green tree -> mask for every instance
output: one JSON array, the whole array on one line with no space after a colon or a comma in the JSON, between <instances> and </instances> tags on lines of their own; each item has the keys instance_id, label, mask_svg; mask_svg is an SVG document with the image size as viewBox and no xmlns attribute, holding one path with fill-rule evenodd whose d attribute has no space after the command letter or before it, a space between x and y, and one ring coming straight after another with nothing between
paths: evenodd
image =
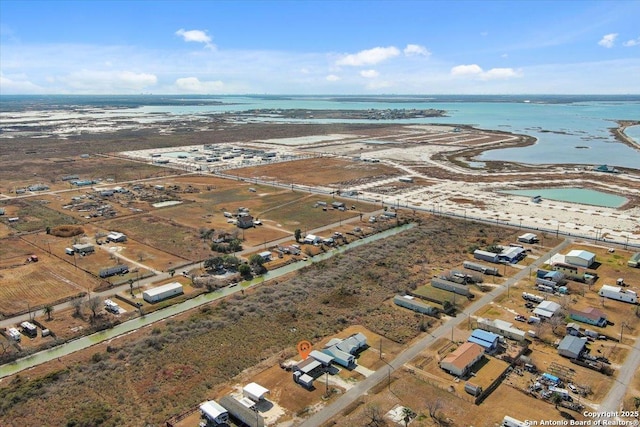
<instances>
[{"instance_id":1,"label":"green tree","mask_svg":"<svg viewBox=\"0 0 640 427\"><path fill-rule=\"evenodd\" d=\"M223 265L224 261L223 257L217 256L216 257L212 257L207 259L204 261L204 265L205 269L210 270L216 270L220 269Z\"/></svg>"},{"instance_id":2,"label":"green tree","mask_svg":"<svg viewBox=\"0 0 640 427\"><path fill-rule=\"evenodd\" d=\"M251 275L251 267L247 264L241 264L238 268L238 272L245 278L249 278Z\"/></svg>"},{"instance_id":3,"label":"green tree","mask_svg":"<svg viewBox=\"0 0 640 427\"><path fill-rule=\"evenodd\" d=\"M47 320L51 321L51 314L53 313L54 309L54 307L53 306L48 304L47 306L46 304L43 310L44 314L48 315L47 316Z\"/></svg>"},{"instance_id":4,"label":"green tree","mask_svg":"<svg viewBox=\"0 0 640 427\"><path fill-rule=\"evenodd\" d=\"M300 242L301 237L302 233L300 229L295 229L294 231L294 235L296 242Z\"/></svg>"},{"instance_id":5,"label":"green tree","mask_svg":"<svg viewBox=\"0 0 640 427\"><path fill-rule=\"evenodd\" d=\"M562 401L562 397L559 393L555 392L554 392L551 397L551 401L554 403L556 410L558 407L558 406Z\"/></svg>"}]
</instances>

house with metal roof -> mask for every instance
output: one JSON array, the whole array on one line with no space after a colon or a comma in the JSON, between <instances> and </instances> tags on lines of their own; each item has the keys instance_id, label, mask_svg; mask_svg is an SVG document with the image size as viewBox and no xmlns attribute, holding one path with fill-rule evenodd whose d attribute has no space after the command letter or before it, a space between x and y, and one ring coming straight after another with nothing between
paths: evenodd
<instances>
[{"instance_id":1,"label":"house with metal roof","mask_svg":"<svg viewBox=\"0 0 640 427\"><path fill-rule=\"evenodd\" d=\"M355 356L338 349L336 346L332 346L323 349L322 352L334 358L334 362L342 366L347 368L351 368L355 366L356 362L355 361Z\"/></svg>"},{"instance_id":2,"label":"house with metal roof","mask_svg":"<svg viewBox=\"0 0 640 427\"><path fill-rule=\"evenodd\" d=\"M540 303L533 311L534 315L545 319L549 319L561 309L561 305L553 301L546 300Z\"/></svg>"},{"instance_id":3,"label":"house with metal roof","mask_svg":"<svg viewBox=\"0 0 640 427\"><path fill-rule=\"evenodd\" d=\"M475 329L470 336L467 341L473 343L480 345L488 353L493 351L497 348L500 336L491 332L486 331L481 329Z\"/></svg>"},{"instance_id":4,"label":"house with metal roof","mask_svg":"<svg viewBox=\"0 0 640 427\"><path fill-rule=\"evenodd\" d=\"M203 419L205 422L205 426L216 426L226 424L229 420L229 413L225 408L215 401L211 400L212 401L207 401L201 404L199 408Z\"/></svg>"},{"instance_id":5,"label":"house with metal roof","mask_svg":"<svg viewBox=\"0 0 640 427\"><path fill-rule=\"evenodd\" d=\"M466 375L475 363L482 359L484 352L484 348L476 343L467 342L463 344L440 361L440 367L444 370L452 374L460 377Z\"/></svg>"},{"instance_id":6,"label":"house with metal roof","mask_svg":"<svg viewBox=\"0 0 640 427\"><path fill-rule=\"evenodd\" d=\"M495 333L500 335L520 342L525 341L526 337L526 332L514 327L513 327L512 323L504 321L500 319L496 319L492 320L482 318L478 318L477 321L478 328L486 331Z\"/></svg>"},{"instance_id":7,"label":"house with metal roof","mask_svg":"<svg viewBox=\"0 0 640 427\"><path fill-rule=\"evenodd\" d=\"M536 234L530 233L526 233L518 237L518 242L529 243L529 244L537 242L538 240Z\"/></svg>"},{"instance_id":8,"label":"house with metal roof","mask_svg":"<svg viewBox=\"0 0 640 427\"><path fill-rule=\"evenodd\" d=\"M607 315L600 310L593 307L589 307L583 310L571 309L569 311L569 315L571 319L580 322L585 323L596 326L603 327L607 325Z\"/></svg>"},{"instance_id":9,"label":"house with metal roof","mask_svg":"<svg viewBox=\"0 0 640 427\"><path fill-rule=\"evenodd\" d=\"M595 261L595 254L585 250L573 250L565 255L565 263L585 268L589 268Z\"/></svg>"},{"instance_id":10,"label":"house with metal roof","mask_svg":"<svg viewBox=\"0 0 640 427\"><path fill-rule=\"evenodd\" d=\"M558 346L558 353L562 356L573 359L579 358L582 353L585 349L587 341L586 338L569 335L566 335L562 340Z\"/></svg>"}]
</instances>

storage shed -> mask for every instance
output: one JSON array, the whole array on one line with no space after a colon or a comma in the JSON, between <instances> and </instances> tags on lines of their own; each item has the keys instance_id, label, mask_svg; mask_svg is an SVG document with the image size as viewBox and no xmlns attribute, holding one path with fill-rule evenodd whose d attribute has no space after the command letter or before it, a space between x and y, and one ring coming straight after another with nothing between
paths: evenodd
<instances>
[{"instance_id":1,"label":"storage shed","mask_svg":"<svg viewBox=\"0 0 640 427\"><path fill-rule=\"evenodd\" d=\"M203 419L207 422L207 426L214 426L218 425L225 424L229 421L229 413L225 408L215 401L211 400L212 401L207 401L201 404L199 408Z\"/></svg>"},{"instance_id":2,"label":"storage shed","mask_svg":"<svg viewBox=\"0 0 640 427\"><path fill-rule=\"evenodd\" d=\"M587 341L588 339L570 335L566 335L562 340L558 346L558 353L562 356L573 359L579 358L582 353L585 349Z\"/></svg>"},{"instance_id":3,"label":"storage shed","mask_svg":"<svg viewBox=\"0 0 640 427\"><path fill-rule=\"evenodd\" d=\"M172 282L143 292L143 299L149 303L153 303L161 301L174 296L179 295L183 293L183 285L177 282Z\"/></svg>"},{"instance_id":4,"label":"storage shed","mask_svg":"<svg viewBox=\"0 0 640 427\"><path fill-rule=\"evenodd\" d=\"M478 344L468 342L463 344L440 361L440 367L444 370L452 374L460 377L466 375L472 366L483 357L484 349Z\"/></svg>"},{"instance_id":5,"label":"storage shed","mask_svg":"<svg viewBox=\"0 0 640 427\"><path fill-rule=\"evenodd\" d=\"M258 402L264 399L266 394L269 393L269 390L265 388L254 382L253 382L243 387L243 396L248 398L255 402Z\"/></svg>"},{"instance_id":6,"label":"storage shed","mask_svg":"<svg viewBox=\"0 0 640 427\"><path fill-rule=\"evenodd\" d=\"M122 264L112 267L104 268L99 271L99 275L101 278L105 278L113 276L117 274L126 274L129 270L127 265Z\"/></svg>"},{"instance_id":7,"label":"storage shed","mask_svg":"<svg viewBox=\"0 0 640 427\"><path fill-rule=\"evenodd\" d=\"M588 268L595 262L595 254L592 253L585 250L573 250L565 255L565 263L581 267Z\"/></svg>"}]
</instances>

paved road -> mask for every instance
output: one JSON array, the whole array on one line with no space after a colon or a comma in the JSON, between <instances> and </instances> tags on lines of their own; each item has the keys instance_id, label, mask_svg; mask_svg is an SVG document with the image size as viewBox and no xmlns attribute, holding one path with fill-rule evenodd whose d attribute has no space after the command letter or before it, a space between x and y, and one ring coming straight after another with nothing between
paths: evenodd
<instances>
[{"instance_id":1,"label":"paved road","mask_svg":"<svg viewBox=\"0 0 640 427\"><path fill-rule=\"evenodd\" d=\"M630 352L625 361L618 371L615 382L605 398L602 401L598 408L598 412L611 412L620 411L625 394L629 386L640 366L640 337L634 341L634 345L630 348ZM623 420L629 420L629 418L620 418ZM610 419L602 417L599 419ZM625 408L629 410L633 408Z\"/></svg>"},{"instance_id":2,"label":"paved road","mask_svg":"<svg viewBox=\"0 0 640 427\"><path fill-rule=\"evenodd\" d=\"M506 281L503 285L495 289L470 305L465 311L457 316L446 321L432 332L416 342L383 367L379 369L372 375L361 381L331 404L321 410L302 423L299 427L319 427L350 405L374 386L382 381L387 380L393 370L398 369L415 358L438 338L449 335L454 328L467 319L467 317L488 303L507 290L507 288L528 275L529 269L523 269L514 276ZM555 254L567 247L572 241L568 239L532 263L531 267L535 268Z\"/></svg>"}]
</instances>

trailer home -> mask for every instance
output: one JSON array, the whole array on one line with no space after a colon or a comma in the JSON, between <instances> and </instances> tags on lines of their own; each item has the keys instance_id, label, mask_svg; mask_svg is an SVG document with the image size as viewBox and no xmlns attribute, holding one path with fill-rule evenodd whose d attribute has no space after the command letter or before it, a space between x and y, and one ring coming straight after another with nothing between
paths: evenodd
<instances>
[{"instance_id":1,"label":"trailer home","mask_svg":"<svg viewBox=\"0 0 640 427\"><path fill-rule=\"evenodd\" d=\"M463 263L463 267L470 270L482 272L483 274L496 276L499 274L498 269L494 267L490 267L475 263L468 261L464 261Z\"/></svg>"},{"instance_id":2,"label":"trailer home","mask_svg":"<svg viewBox=\"0 0 640 427\"><path fill-rule=\"evenodd\" d=\"M600 296L620 301L636 304L638 301L636 292L629 290L624 289L621 287L612 286L608 285L603 285L599 292Z\"/></svg>"},{"instance_id":3,"label":"trailer home","mask_svg":"<svg viewBox=\"0 0 640 427\"><path fill-rule=\"evenodd\" d=\"M183 294L183 285L177 282L172 282L143 292L143 299L149 303L153 303L161 301L172 297L178 295Z\"/></svg>"}]
</instances>

